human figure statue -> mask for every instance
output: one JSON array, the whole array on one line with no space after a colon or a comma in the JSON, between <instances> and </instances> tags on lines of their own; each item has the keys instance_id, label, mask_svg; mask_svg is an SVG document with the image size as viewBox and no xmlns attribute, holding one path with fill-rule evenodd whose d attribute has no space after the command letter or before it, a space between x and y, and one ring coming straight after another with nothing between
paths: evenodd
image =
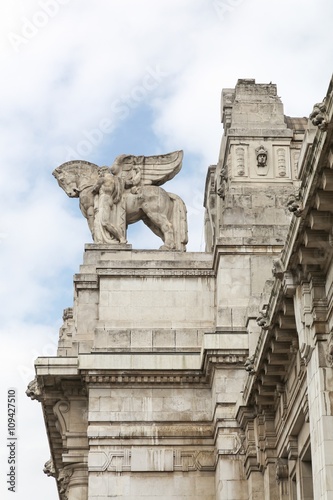
<instances>
[{"instance_id":1,"label":"human figure statue","mask_svg":"<svg viewBox=\"0 0 333 500\"><path fill-rule=\"evenodd\" d=\"M131 194L137 194L141 191L139 187L141 183L142 179L142 172L140 164L144 162L144 157L135 157L127 155L119 155L111 167L111 172L116 176L122 180L125 189L130 189ZM123 167L125 160L132 158L132 168L128 171L124 171ZM136 159L133 161L134 157Z\"/></svg>"},{"instance_id":2,"label":"human figure statue","mask_svg":"<svg viewBox=\"0 0 333 500\"><path fill-rule=\"evenodd\" d=\"M117 226L116 215L117 209L116 205L122 200L123 189L121 180L113 175L109 167L101 167L99 171L99 178L92 190L93 195L98 195L97 209L98 217L95 217L95 232L98 232L98 227L96 227L99 223L101 226L101 231L107 231L108 235L104 239L118 240L121 244L127 242L124 229L121 225Z\"/></svg>"},{"instance_id":3,"label":"human figure statue","mask_svg":"<svg viewBox=\"0 0 333 500\"><path fill-rule=\"evenodd\" d=\"M256 149L257 161L257 166L260 167L266 167L267 161L267 150L262 146L260 146L260 147Z\"/></svg>"}]
</instances>

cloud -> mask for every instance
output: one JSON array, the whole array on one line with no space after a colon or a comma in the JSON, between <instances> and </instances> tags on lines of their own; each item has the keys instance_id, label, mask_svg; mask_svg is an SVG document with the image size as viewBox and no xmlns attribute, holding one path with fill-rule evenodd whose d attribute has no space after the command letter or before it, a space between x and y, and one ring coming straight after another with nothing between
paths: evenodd
<instances>
[{"instance_id":1,"label":"cloud","mask_svg":"<svg viewBox=\"0 0 333 500\"><path fill-rule=\"evenodd\" d=\"M285 113L294 116L309 115L313 105L325 95L331 74L332 46L330 38L333 4L328 0L320 0L315 4L310 0L273 0L266 2L259 0L122 0L100 0L96 3L86 0L25 0L2 5L0 59L4 76L1 83L0 103L2 114L0 121L0 256L2 264L1 303L1 338L4 346L1 364L6 385L16 384L20 394L20 488L15 500L57 498L54 481L43 477L41 466L49 458L39 404L24 398L24 391L28 376L32 378L32 364L35 357L54 353L63 308L72 305L72 275L79 270L85 241L91 241L87 225L79 210L77 200L69 200L50 173L56 166L65 161L73 151L86 160L109 165L119 153L154 154L182 148L185 152L183 170L165 187L183 198L188 208L190 250L203 250L203 194L206 167L217 162L223 128L220 122L220 96L222 87L233 87L239 78L256 78L257 82L275 82L285 107ZM160 241L147 229L135 224L128 233L134 248L158 248ZM8 498L3 481L0 485L1 498ZM35 453L27 453L33 439Z\"/></svg>"}]
</instances>

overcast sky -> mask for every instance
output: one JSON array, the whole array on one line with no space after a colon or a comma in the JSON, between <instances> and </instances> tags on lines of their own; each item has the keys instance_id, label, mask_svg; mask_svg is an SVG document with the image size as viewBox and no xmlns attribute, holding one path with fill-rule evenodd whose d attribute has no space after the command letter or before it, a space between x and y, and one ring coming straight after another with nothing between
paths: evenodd
<instances>
[{"instance_id":1,"label":"overcast sky","mask_svg":"<svg viewBox=\"0 0 333 500\"><path fill-rule=\"evenodd\" d=\"M49 453L40 404L25 397L26 384L34 377L33 361L39 355L54 355L63 309L72 305L72 275L78 271L85 243L92 241L86 223L79 211L77 201L68 198L51 175L54 168L67 160L80 158L102 165L110 165L119 153L153 155L184 149L183 170L166 187L181 196L187 204L189 220L189 250L203 250L203 189L207 167L217 162L222 130L220 119L220 94L223 87L234 87L238 78L255 78L257 83L277 83L287 116L308 116L314 103L323 100L331 75L333 56L332 30L333 4L330 0L71 0L1 0L0 51L2 73L0 99L0 174L1 330L0 457L0 495L2 499L28 500L58 499L54 479L45 477L42 470ZM6 441L7 389L14 386L18 392L18 490L16 494L8 492L5 475L8 471ZM138 223L129 232L128 240L136 248L158 248L160 241Z\"/></svg>"}]
</instances>

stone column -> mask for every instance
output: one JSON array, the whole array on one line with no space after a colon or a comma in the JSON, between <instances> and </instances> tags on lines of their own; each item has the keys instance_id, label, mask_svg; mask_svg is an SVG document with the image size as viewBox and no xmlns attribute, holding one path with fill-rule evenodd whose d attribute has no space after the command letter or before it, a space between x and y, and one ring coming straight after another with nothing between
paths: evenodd
<instances>
[{"instance_id":1,"label":"stone column","mask_svg":"<svg viewBox=\"0 0 333 500\"><path fill-rule=\"evenodd\" d=\"M311 448L314 492L313 496L314 500L328 500L333 498L333 437L332 433L333 425L333 417L332 413L333 407L333 372L332 367L323 366L325 360L324 351L324 343L318 342L313 352L307 368L308 388L308 397L310 421Z\"/></svg>"},{"instance_id":2,"label":"stone column","mask_svg":"<svg viewBox=\"0 0 333 500\"><path fill-rule=\"evenodd\" d=\"M276 468L276 479L278 484L279 490L279 500L289 500L290 498L289 484L289 480L288 459L277 459Z\"/></svg>"},{"instance_id":3,"label":"stone column","mask_svg":"<svg viewBox=\"0 0 333 500\"><path fill-rule=\"evenodd\" d=\"M223 456L220 455L218 461L216 471L216 500L242 500L247 498L247 485L244 473L244 463L242 457L234 455L234 456L227 455Z\"/></svg>"},{"instance_id":4,"label":"stone column","mask_svg":"<svg viewBox=\"0 0 333 500\"><path fill-rule=\"evenodd\" d=\"M279 500L280 496L279 495L278 487L276 477L276 465L275 461L272 463L268 463L265 470L264 475L264 497L262 497L266 500Z\"/></svg>"},{"instance_id":5,"label":"stone column","mask_svg":"<svg viewBox=\"0 0 333 500\"><path fill-rule=\"evenodd\" d=\"M309 344L300 348L302 358L307 368L308 396L308 408L311 442L311 454L313 485L313 500L327 500L333 498L333 484L332 480L333 474L333 438L332 434L333 424L333 365L329 350L330 343L327 339L327 325L326 320L328 312L327 301L327 281L321 274L312 273L308 286L309 301L305 303L304 314L306 318L305 325L307 332L305 340ZM305 484L309 482L309 473L304 465L301 472Z\"/></svg>"},{"instance_id":6,"label":"stone column","mask_svg":"<svg viewBox=\"0 0 333 500\"><path fill-rule=\"evenodd\" d=\"M68 490L68 500L88 500L88 473L86 464L77 464L73 469L73 473L70 479Z\"/></svg>"},{"instance_id":7,"label":"stone column","mask_svg":"<svg viewBox=\"0 0 333 500\"><path fill-rule=\"evenodd\" d=\"M247 478L248 500L262 500L264 497L264 477L260 466L258 452L259 449L258 444L258 432L255 432L255 415L254 408L250 409L247 407L240 407L238 412L237 419L245 433L244 448L245 453L244 460L244 467L246 478Z\"/></svg>"},{"instance_id":8,"label":"stone column","mask_svg":"<svg viewBox=\"0 0 333 500\"><path fill-rule=\"evenodd\" d=\"M255 418L255 431L257 435L257 443L260 467L263 471L264 481L264 496L265 500L279 500L279 495L278 486L276 478L276 450L275 448L276 438L274 418L274 413L268 408Z\"/></svg>"},{"instance_id":9,"label":"stone column","mask_svg":"<svg viewBox=\"0 0 333 500\"><path fill-rule=\"evenodd\" d=\"M58 481L60 482L60 492L64 500L88 500L88 475L87 464L80 463L64 467L60 473Z\"/></svg>"},{"instance_id":10,"label":"stone column","mask_svg":"<svg viewBox=\"0 0 333 500\"><path fill-rule=\"evenodd\" d=\"M248 479L249 500L262 500L264 497L264 491L263 476L261 472L259 471L252 471Z\"/></svg>"}]
</instances>

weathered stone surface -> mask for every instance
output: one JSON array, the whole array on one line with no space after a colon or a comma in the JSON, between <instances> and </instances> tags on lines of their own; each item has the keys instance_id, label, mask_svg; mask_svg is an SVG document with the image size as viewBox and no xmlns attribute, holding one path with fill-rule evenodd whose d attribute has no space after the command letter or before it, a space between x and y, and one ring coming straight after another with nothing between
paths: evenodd
<instances>
[{"instance_id":1,"label":"weathered stone surface","mask_svg":"<svg viewBox=\"0 0 333 500\"><path fill-rule=\"evenodd\" d=\"M185 251L187 240L187 229L186 208L184 202L176 195L166 192L159 186L176 175L181 170L183 151L177 151L166 155L146 157L142 156L122 155L117 158L111 167L100 167L85 161L70 161L56 168L53 173L59 184L70 197L79 197L81 212L87 220L94 242L102 244L118 244L123 248L126 243L126 230L128 225L142 219L155 234L161 237L164 243L160 249Z\"/></svg>"},{"instance_id":2,"label":"weathered stone surface","mask_svg":"<svg viewBox=\"0 0 333 500\"><path fill-rule=\"evenodd\" d=\"M219 162L208 170L205 198L206 253L134 251L111 226L108 230L107 185L118 172L107 170L96 182L100 205L99 223L120 241L86 245L83 264L75 278L74 306L64 311L57 357L36 360L36 377L26 393L43 404L53 462L46 467L47 474L55 476L61 500L139 499L252 500L266 499L285 500L291 498L329 500L332 490L333 360L333 251L330 243L333 208L331 179L333 132L332 82L324 103L316 106L311 118L319 128L315 134L306 131L308 119L284 117L282 104L274 84L256 84L254 80L241 79L234 89L223 90L222 114L225 131ZM141 188L140 160L129 160L132 184L126 188L134 197Z\"/></svg>"}]
</instances>

